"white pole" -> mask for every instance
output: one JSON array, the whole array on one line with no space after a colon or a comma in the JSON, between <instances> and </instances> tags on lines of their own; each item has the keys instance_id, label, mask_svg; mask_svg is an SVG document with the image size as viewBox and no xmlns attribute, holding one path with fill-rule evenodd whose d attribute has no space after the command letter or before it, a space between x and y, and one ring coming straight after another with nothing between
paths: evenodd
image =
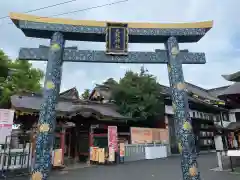
<instances>
[{"instance_id":1,"label":"white pole","mask_svg":"<svg viewBox=\"0 0 240 180\"><path fill-rule=\"evenodd\" d=\"M218 166L220 171L223 171L222 156L222 153L219 151L217 151L217 156Z\"/></svg>"}]
</instances>

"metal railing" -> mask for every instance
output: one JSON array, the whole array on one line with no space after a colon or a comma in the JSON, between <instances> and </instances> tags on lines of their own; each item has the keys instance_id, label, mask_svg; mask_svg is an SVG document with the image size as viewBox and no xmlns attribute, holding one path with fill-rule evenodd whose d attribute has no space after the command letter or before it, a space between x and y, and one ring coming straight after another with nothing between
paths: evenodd
<instances>
[{"instance_id":1,"label":"metal railing","mask_svg":"<svg viewBox=\"0 0 240 180\"><path fill-rule=\"evenodd\" d=\"M1 150L0 153L0 169L3 170L8 170L20 169L27 168L31 163L30 152L29 147L25 147L27 148L19 149L7 149L4 153L4 150Z\"/></svg>"},{"instance_id":2,"label":"metal railing","mask_svg":"<svg viewBox=\"0 0 240 180\"><path fill-rule=\"evenodd\" d=\"M146 155L145 148L148 147L154 147L167 146L169 145L161 144L126 144L125 147L125 152L124 161L126 162L142 160L146 159Z\"/></svg>"},{"instance_id":3,"label":"metal railing","mask_svg":"<svg viewBox=\"0 0 240 180\"><path fill-rule=\"evenodd\" d=\"M6 137L6 139L5 144L1 144L0 155L0 171L1 175L4 179L11 178L16 176L20 176L29 174L31 169L32 158L32 154L31 145L27 140L26 142L27 136L25 135L13 135ZM13 145L14 138L15 139L23 139L21 145L20 143L16 143Z\"/></svg>"}]
</instances>

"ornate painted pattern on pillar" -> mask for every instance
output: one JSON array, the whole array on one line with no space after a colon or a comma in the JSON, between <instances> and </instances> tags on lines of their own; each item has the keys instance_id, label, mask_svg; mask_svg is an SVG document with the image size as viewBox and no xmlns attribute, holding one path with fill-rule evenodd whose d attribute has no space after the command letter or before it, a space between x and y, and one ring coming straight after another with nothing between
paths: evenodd
<instances>
[{"instance_id":1,"label":"ornate painted pattern on pillar","mask_svg":"<svg viewBox=\"0 0 240 180\"><path fill-rule=\"evenodd\" d=\"M62 60L63 50L65 42L62 34L58 32L55 32L52 37L48 55L48 60L46 74L44 86L44 91L43 95L44 97L44 101L42 105L38 123L38 132L36 146L35 162L33 167L32 174L32 180L46 180L52 165L51 161L51 157L54 138L54 133L56 117L56 112L55 108L57 104L57 99L59 94L61 81L62 71Z\"/></svg>"},{"instance_id":2,"label":"ornate painted pattern on pillar","mask_svg":"<svg viewBox=\"0 0 240 180\"><path fill-rule=\"evenodd\" d=\"M178 42L176 37L169 37L165 45L168 52L169 61L168 62L168 68L170 85L172 93L172 105L174 113L174 118L176 125L176 131L177 133L179 150L182 156L181 163L182 170L183 174L183 180L200 180L200 174L197 169L198 166L196 161L197 157L196 155L195 140L191 124L191 119L189 115L189 108L187 95L185 89L185 83L183 74L182 65L177 56L179 55L179 49Z\"/></svg>"}]
</instances>

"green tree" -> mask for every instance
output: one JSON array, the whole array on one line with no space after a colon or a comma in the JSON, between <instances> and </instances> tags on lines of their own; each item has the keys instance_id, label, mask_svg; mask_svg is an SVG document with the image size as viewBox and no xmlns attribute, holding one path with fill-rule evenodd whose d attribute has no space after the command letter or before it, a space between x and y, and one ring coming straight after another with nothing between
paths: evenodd
<instances>
[{"instance_id":1,"label":"green tree","mask_svg":"<svg viewBox=\"0 0 240 180\"><path fill-rule=\"evenodd\" d=\"M90 96L90 90L89 89L85 89L81 96L83 98L81 99L88 100Z\"/></svg>"},{"instance_id":2,"label":"green tree","mask_svg":"<svg viewBox=\"0 0 240 180\"><path fill-rule=\"evenodd\" d=\"M153 119L158 116L163 115L164 109L164 101L163 103L164 98L161 94L161 87L154 76L148 73L148 71L142 67L139 73L135 73L131 71L127 71L122 79L120 79L119 83L114 85L112 96L119 108L120 113L125 114L123 115L129 116L135 119L144 120Z\"/></svg>"},{"instance_id":3,"label":"green tree","mask_svg":"<svg viewBox=\"0 0 240 180\"><path fill-rule=\"evenodd\" d=\"M41 81L44 77L44 73L40 69L34 68L33 68L32 64L28 61L15 60L15 61L10 60L4 53L4 52L0 51L0 63L4 62L5 66L0 66L0 71L8 72L1 75L0 85L1 89L0 104L1 107L5 107L9 103L10 97L11 95L16 94L23 91L38 92L42 90Z\"/></svg>"},{"instance_id":4,"label":"green tree","mask_svg":"<svg viewBox=\"0 0 240 180\"><path fill-rule=\"evenodd\" d=\"M9 60L8 58L4 53L4 52L0 50L0 80L1 82L5 80L8 75L8 70L9 72L8 65Z\"/></svg>"}]
</instances>

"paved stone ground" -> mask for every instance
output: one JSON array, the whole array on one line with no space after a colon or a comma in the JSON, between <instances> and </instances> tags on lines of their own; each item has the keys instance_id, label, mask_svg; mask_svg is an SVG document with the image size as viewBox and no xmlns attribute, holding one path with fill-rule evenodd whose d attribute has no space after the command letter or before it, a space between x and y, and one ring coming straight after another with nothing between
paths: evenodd
<instances>
[{"instance_id":1,"label":"paved stone ground","mask_svg":"<svg viewBox=\"0 0 240 180\"><path fill-rule=\"evenodd\" d=\"M181 180L180 161L180 157L171 157L167 159L149 160L129 163L120 165L112 166L101 166L81 169L77 170L67 171L63 174L59 175L54 175L56 176L50 178L50 180L101 180L124 180L122 179L131 180L156 180L154 179L163 180ZM240 179L240 174L232 174L228 172L217 172L209 170L216 167L216 158L215 153L212 154L200 155L198 162L199 162L202 180L235 180Z\"/></svg>"},{"instance_id":2,"label":"paved stone ground","mask_svg":"<svg viewBox=\"0 0 240 180\"><path fill-rule=\"evenodd\" d=\"M107 166L101 166L86 168L75 170L67 171L63 171L60 173L53 173L49 180L110 180L169 180L182 180L180 166L180 157L171 157L167 159L150 160L128 163L119 165ZM232 174L228 172L216 172L209 169L216 168L216 158L215 153L210 154L200 155L198 162L199 162L201 175L202 180L240 180L240 174ZM29 180L25 176L24 180Z\"/></svg>"}]
</instances>

